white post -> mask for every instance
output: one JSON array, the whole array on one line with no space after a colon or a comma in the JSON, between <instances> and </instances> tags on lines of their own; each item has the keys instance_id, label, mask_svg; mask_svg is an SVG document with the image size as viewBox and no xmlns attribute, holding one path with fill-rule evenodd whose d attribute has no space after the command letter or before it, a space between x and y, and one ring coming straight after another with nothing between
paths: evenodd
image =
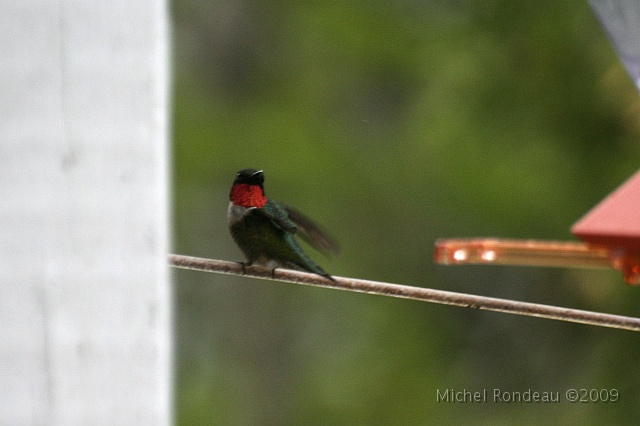
<instances>
[{"instance_id":1,"label":"white post","mask_svg":"<svg viewBox=\"0 0 640 426\"><path fill-rule=\"evenodd\" d=\"M168 17L166 0L121 0L99 1L54 0L4 0L0 2L0 424L166 425L172 422L170 276L166 263L169 243L168 102Z\"/></svg>"}]
</instances>

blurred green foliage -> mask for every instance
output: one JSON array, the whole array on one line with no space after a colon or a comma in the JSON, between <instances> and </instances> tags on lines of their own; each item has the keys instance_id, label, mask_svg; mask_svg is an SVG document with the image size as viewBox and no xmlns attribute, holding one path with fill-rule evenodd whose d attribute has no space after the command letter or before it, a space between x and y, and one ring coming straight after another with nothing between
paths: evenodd
<instances>
[{"instance_id":1,"label":"blurred green foliage","mask_svg":"<svg viewBox=\"0 0 640 426\"><path fill-rule=\"evenodd\" d=\"M265 169L267 194L298 207L332 231L343 246L341 258L331 259L309 252L329 273L636 316L640 309L640 289L625 287L617 272L532 268L435 266L432 260L435 238L484 236L569 240L571 224L638 169L640 118L639 96L585 1L353 1L219 1L183 0L174 2L175 101L174 105L175 251L182 254L233 260L242 259L227 233L226 216L229 187L238 168L252 167ZM179 424L320 425L420 424L466 422L478 424L538 424L542 417L555 424L631 423L640 416L637 398L639 338L633 333L515 316L195 272L176 271L177 418ZM436 390L550 391L563 393L570 388L618 389L623 397L618 404L449 404L436 401Z\"/></svg>"}]
</instances>

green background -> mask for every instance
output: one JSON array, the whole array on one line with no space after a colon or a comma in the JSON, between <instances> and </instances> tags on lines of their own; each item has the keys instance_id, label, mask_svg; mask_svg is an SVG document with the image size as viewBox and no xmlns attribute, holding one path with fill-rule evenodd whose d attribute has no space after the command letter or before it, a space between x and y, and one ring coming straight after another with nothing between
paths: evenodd
<instances>
[{"instance_id":1,"label":"green background","mask_svg":"<svg viewBox=\"0 0 640 426\"><path fill-rule=\"evenodd\" d=\"M174 5L174 252L233 261L243 258L229 236L226 221L229 188L237 170L248 167L265 169L267 195L297 207L327 228L341 241L342 256L330 260L308 248L308 253L331 274L634 316L640 315L640 289L625 286L618 271L608 271L486 266L437 266L432 261L436 238L482 237L571 240L570 226L638 169L640 125L639 96L586 1L243 1L175 0ZM176 271L176 413L178 424L251 425L394 425L472 422L476 424L574 424L630 423L640 417L638 352L640 337L631 332L367 295L190 271ZM560 392L560 404L437 403L436 392L447 390ZM563 394L569 389L618 389L619 403L569 404Z\"/></svg>"}]
</instances>

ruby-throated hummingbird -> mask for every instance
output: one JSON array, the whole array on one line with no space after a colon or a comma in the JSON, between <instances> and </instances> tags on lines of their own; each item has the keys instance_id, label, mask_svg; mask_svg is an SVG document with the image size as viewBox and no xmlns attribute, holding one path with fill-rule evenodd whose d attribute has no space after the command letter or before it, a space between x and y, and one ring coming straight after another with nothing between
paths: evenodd
<instances>
[{"instance_id":1,"label":"ruby-throated hummingbird","mask_svg":"<svg viewBox=\"0 0 640 426\"><path fill-rule=\"evenodd\" d=\"M228 212L228 220L232 237L243 253L246 259L245 266L257 264L270 268L281 267L306 271L318 274L332 280L334 279L306 255L294 239L294 235L298 235L311 245L324 252L338 253L338 244L308 218L289 206L266 198L264 191L264 175L262 170L244 169L238 172L231 188Z\"/></svg>"}]
</instances>

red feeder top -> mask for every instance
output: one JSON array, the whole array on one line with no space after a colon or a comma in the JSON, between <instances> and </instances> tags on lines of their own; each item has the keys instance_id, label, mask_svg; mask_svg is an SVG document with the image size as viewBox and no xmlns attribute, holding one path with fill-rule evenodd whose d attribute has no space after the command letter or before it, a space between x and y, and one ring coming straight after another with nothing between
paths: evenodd
<instances>
[{"instance_id":1,"label":"red feeder top","mask_svg":"<svg viewBox=\"0 0 640 426\"><path fill-rule=\"evenodd\" d=\"M637 173L592 209L572 227L571 231L576 236L587 243L604 246L610 249L620 249L640 252L640 172Z\"/></svg>"}]
</instances>

